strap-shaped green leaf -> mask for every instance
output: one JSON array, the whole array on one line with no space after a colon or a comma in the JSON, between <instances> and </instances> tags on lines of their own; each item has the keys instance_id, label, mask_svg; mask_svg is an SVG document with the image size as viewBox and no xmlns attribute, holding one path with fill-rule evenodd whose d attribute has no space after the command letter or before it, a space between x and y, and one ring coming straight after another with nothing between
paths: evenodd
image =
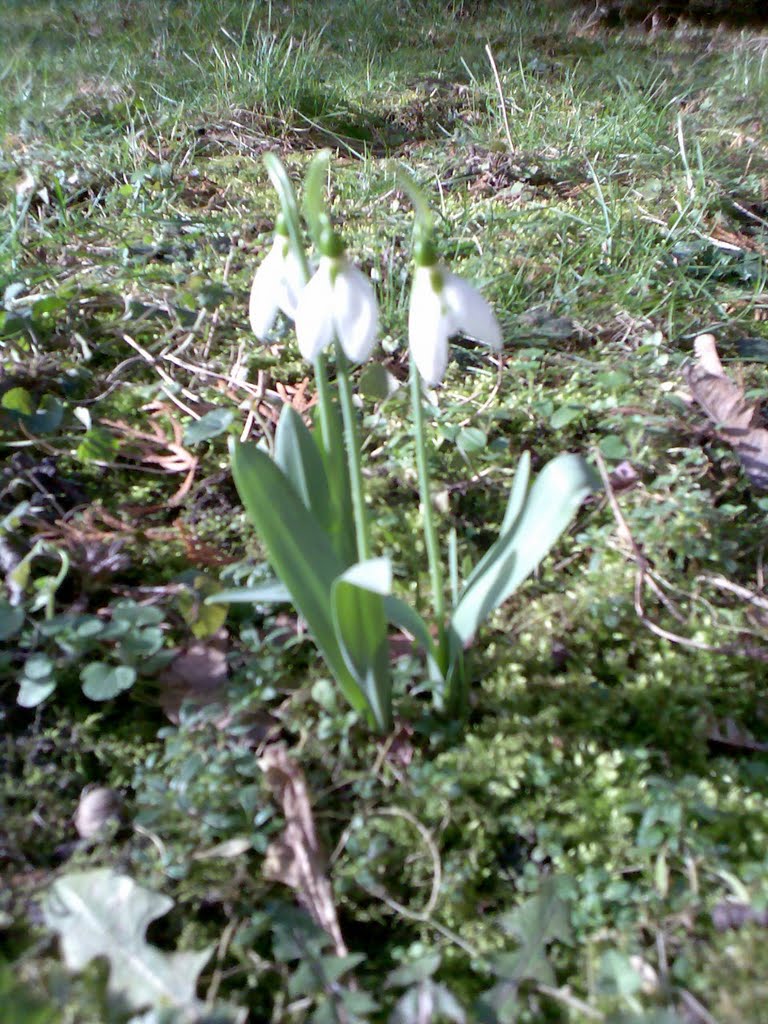
<instances>
[{"instance_id":1,"label":"strap-shaped green leaf","mask_svg":"<svg viewBox=\"0 0 768 1024\"><path fill-rule=\"evenodd\" d=\"M530 477L530 453L525 451L520 458L513 481L503 521L497 539L475 566L467 579L465 586L465 592L482 576L499 553L500 542L504 536L510 533L515 526L518 520L526 499Z\"/></svg>"},{"instance_id":2,"label":"strap-shaped green leaf","mask_svg":"<svg viewBox=\"0 0 768 1024\"><path fill-rule=\"evenodd\" d=\"M334 548L346 567L355 562L357 555L355 536L355 525L351 494L350 480L343 434L343 425L340 412L336 404L331 404L329 410L329 431L331 435L326 439L322 433L322 423L319 416L313 433L313 437L317 445L324 463L332 510L332 519L329 532Z\"/></svg>"},{"instance_id":3,"label":"strap-shaped green leaf","mask_svg":"<svg viewBox=\"0 0 768 1024\"><path fill-rule=\"evenodd\" d=\"M205 600L205 605L242 603L269 604L292 603L292 597L286 586L277 579L269 579L249 587L238 587L222 590L208 596Z\"/></svg>"},{"instance_id":4,"label":"strap-shaped green leaf","mask_svg":"<svg viewBox=\"0 0 768 1024\"><path fill-rule=\"evenodd\" d=\"M275 460L292 484L305 505L315 516L322 527L328 532L333 523L333 513L327 478L322 456L312 435L300 416L292 406L285 404L282 409L275 436Z\"/></svg>"},{"instance_id":5,"label":"strap-shaped green leaf","mask_svg":"<svg viewBox=\"0 0 768 1024\"><path fill-rule=\"evenodd\" d=\"M539 564L569 524L582 501L596 486L596 474L580 456L563 454L549 462L539 474L512 526L500 536L472 574L453 613L451 626L462 644L466 646L489 614L504 602ZM516 477L512 493L519 499Z\"/></svg>"},{"instance_id":6,"label":"strap-shaped green leaf","mask_svg":"<svg viewBox=\"0 0 768 1024\"><path fill-rule=\"evenodd\" d=\"M353 565L333 583L331 595L332 612L338 641L348 670L366 696L375 725L384 733L392 728L391 689L388 642L384 601L391 588L391 566L387 558L379 558Z\"/></svg>"},{"instance_id":7,"label":"strap-shaped green leaf","mask_svg":"<svg viewBox=\"0 0 768 1024\"><path fill-rule=\"evenodd\" d=\"M331 610L331 591L334 581L343 573L344 567L314 515L307 509L282 471L265 452L252 443L241 443L233 439L230 446L233 476L247 513L265 545L271 565L290 593L293 603L306 622L331 671L350 704L358 711L367 710L367 702L356 681L350 674L337 641Z\"/></svg>"}]
</instances>

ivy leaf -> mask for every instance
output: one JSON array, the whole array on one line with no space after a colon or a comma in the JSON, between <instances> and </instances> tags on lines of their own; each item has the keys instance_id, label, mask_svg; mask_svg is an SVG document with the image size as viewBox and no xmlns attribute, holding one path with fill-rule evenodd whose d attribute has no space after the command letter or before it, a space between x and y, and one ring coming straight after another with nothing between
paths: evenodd
<instances>
[{"instance_id":1,"label":"ivy leaf","mask_svg":"<svg viewBox=\"0 0 768 1024\"><path fill-rule=\"evenodd\" d=\"M59 934L63 958L70 969L80 970L97 957L106 957L110 965L109 994L125 1002L132 1011L163 1005L192 1007L197 1003L195 992L199 973L210 956L211 951L167 953L146 943L145 935L148 925L171 910L174 901L139 886L129 877L116 874L110 869L98 869L67 875L55 882L44 898L43 913L46 926Z\"/></svg>"},{"instance_id":2,"label":"ivy leaf","mask_svg":"<svg viewBox=\"0 0 768 1024\"><path fill-rule=\"evenodd\" d=\"M545 879L538 894L510 912L501 916L500 923L505 932L516 937L524 947L542 947L553 941L559 941L569 945L573 942L568 903L559 894L559 886L556 878L550 877Z\"/></svg>"},{"instance_id":3,"label":"ivy leaf","mask_svg":"<svg viewBox=\"0 0 768 1024\"><path fill-rule=\"evenodd\" d=\"M442 984L427 977L418 984L407 990L399 1000L389 1018L388 1024L420 1024L424 1021L451 1021L455 1024L466 1024L467 1017L462 1007L450 991Z\"/></svg>"},{"instance_id":4,"label":"ivy leaf","mask_svg":"<svg viewBox=\"0 0 768 1024\"><path fill-rule=\"evenodd\" d=\"M492 958L492 967L500 982L481 997L481 1019L497 1021L501 1024L512 1024L517 1020L518 1002L518 987L524 980L550 985L557 984L547 953L547 945L553 941L572 944L572 936L568 904L560 895L557 878L546 878L538 894L514 910L501 916L499 923L506 933L518 939L519 947L515 952L499 954Z\"/></svg>"}]
</instances>

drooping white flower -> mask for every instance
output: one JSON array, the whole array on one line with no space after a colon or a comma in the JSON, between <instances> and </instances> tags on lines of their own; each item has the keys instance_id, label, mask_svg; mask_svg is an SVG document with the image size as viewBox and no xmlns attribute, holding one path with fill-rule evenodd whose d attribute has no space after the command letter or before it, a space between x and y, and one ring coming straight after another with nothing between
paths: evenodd
<instances>
[{"instance_id":1,"label":"drooping white flower","mask_svg":"<svg viewBox=\"0 0 768 1024\"><path fill-rule=\"evenodd\" d=\"M279 309L291 319L295 317L298 298L304 284L304 272L287 236L276 230L272 246L256 272L250 292L249 317L252 329L259 340L265 340L273 324Z\"/></svg>"},{"instance_id":2,"label":"drooping white flower","mask_svg":"<svg viewBox=\"0 0 768 1024\"><path fill-rule=\"evenodd\" d=\"M436 262L429 265L417 265L414 273L409 312L409 344L411 356L427 386L435 386L442 381L447 365L449 352L448 341L452 335L460 333L489 345L495 351L501 350L503 342L500 326L489 304L473 286Z\"/></svg>"},{"instance_id":3,"label":"drooping white flower","mask_svg":"<svg viewBox=\"0 0 768 1024\"><path fill-rule=\"evenodd\" d=\"M368 277L350 263L343 254L338 256L322 255L318 269L300 295L295 317L295 325L298 344L302 357L312 362L336 335L346 356L353 362L362 363L368 358L374 346L379 322L378 305L373 287Z\"/></svg>"}]
</instances>

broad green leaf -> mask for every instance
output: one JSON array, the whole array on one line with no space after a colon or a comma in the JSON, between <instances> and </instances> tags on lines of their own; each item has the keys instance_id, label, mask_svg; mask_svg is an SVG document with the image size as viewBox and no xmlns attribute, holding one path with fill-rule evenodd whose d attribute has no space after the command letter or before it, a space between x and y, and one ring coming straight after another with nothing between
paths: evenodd
<instances>
[{"instance_id":1,"label":"broad green leaf","mask_svg":"<svg viewBox=\"0 0 768 1024\"><path fill-rule=\"evenodd\" d=\"M404 988L425 980L433 975L439 969L442 959L440 952L425 955L411 962L402 965L389 973L386 978L384 988L398 987Z\"/></svg>"},{"instance_id":2,"label":"broad green leaf","mask_svg":"<svg viewBox=\"0 0 768 1024\"><path fill-rule=\"evenodd\" d=\"M18 605L11 605L6 599L0 599L0 641L6 641L19 632L24 622L25 616L24 609Z\"/></svg>"},{"instance_id":3,"label":"broad green leaf","mask_svg":"<svg viewBox=\"0 0 768 1024\"><path fill-rule=\"evenodd\" d=\"M35 654L28 658L24 666L24 673L27 678L37 681L42 681L48 678L51 674L53 670L53 663L45 654Z\"/></svg>"},{"instance_id":4,"label":"broad green leaf","mask_svg":"<svg viewBox=\"0 0 768 1024\"><path fill-rule=\"evenodd\" d=\"M39 407L31 416L23 417L26 425L30 432L34 434L53 433L60 427L64 413L64 406L57 396L45 393L41 399Z\"/></svg>"},{"instance_id":5,"label":"broad green leaf","mask_svg":"<svg viewBox=\"0 0 768 1024\"><path fill-rule=\"evenodd\" d=\"M602 455L607 459L611 461L620 461L629 457L630 453L629 449L622 439L614 435L609 435L600 440L599 447Z\"/></svg>"},{"instance_id":6,"label":"broad green leaf","mask_svg":"<svg viewBox=\"0 0 768 1024\"><path fill-rule=\"evenodd\" d=\"M331 531L334 519L327 478L322 456L309 430L300 416L292 406L285 404L282 409L275 436L275 461L292 484L305 505L315 516L324 530Z\"/></svg>"},{"instance_id":7,"label":"broad green leaf","mask_svg":"<svg viewBox=\"0 0 768 1024\"><path fill-rule=\"evenodd\" d=\"M342 417L337 406L333 404L330 409L330 438L323 437L321 420L318 416L313 436L322 456L331 499L332 520L329 532L334 548L346 567L354 563L357 557L355 537L355 526L348 466L344 442Z\"/></svg>"},{"instance_id":8,"label":"broad green leaf","mask_svg":"<svg viewBox=\"0 0 768 1024\"><path fill-rule=\"evenodd\" d=\"M479 428L475 427L465 427L460 430L456 437L455 442L458 448L466 454L473 454L483 450L486 447L488 440L487 434Z\"/></svg>"},{"instance_id":9,"label":"broad green leaf","mask_svg":"<svg viewBox=\"0 0 768 1024\"><path fill-rule=\"evenodd\" d=\"M366 955L362 953L355 953L342 956L324 956L316 958L308 957L301 962L296 970L291 976L288 983L288 993L294 998L303 995L313 994L325 991L339 982L342 977L366 959Z\"/></svg>"},{"instance_id":10,"label":"broad green leaf","mask_svg":"<svg viewBox=\"0 0 768 1024\"><path fill-rule=\"evenodd\" d=\"M388 371L383 364L375 362L369 362L362 371L358 379L358 391L363 397L375 401L381 401L385 400L397 391L400 385L396 377Z\"/></svg>"},{"instance_id":11,"label":"broad green leaf","mask_svg":"<svg viewBox=\"0 0 768 1024\"><path fill-rule=\"evenodd\" d=\"M550 461L538 475L513 526L499 537L481 563L482 571L472 573L451 618L452 627L463 647L470 642L482 622L509 597L540 563L569 524L582 501L596 486L595 474L580 456L563 454Z\"/></svg>"},{"instance_id":12,"label":"broad green leaf","mask_svg":"<svg viewBox=\"0 0 768 1024\"><path fill-rule=\"evenodd\" d=\"M532 946L536 945L543 946L555 940L570 945L574 941L570 921L570 911L568 902L560 895L561 889L557 878L551 876L544 879L538 893L513 910L500 916L499 922L504 932L517 938L523 945Z\"/></svg>"},{"instance_id":13,"label":"broad green leaf","mask_svg":"<svg viewBox=\"0 0 768 1024\"><path fill-rule=\"evenodd\" d=\"M143 661L149 658L160 650L163 644L163 632L157 627L148 627L140 630L133 630L124 635L118 647L118 656L120 660L133 665L139 660ZM226 618L226 611L219 609L208 609L211 614L215 611L220 620L219 625L222 624L221 616L222 612ZM195 622L191 627L193 634L199 637L211 634L196 632L195 626L199 623Z\"/></svg>"},{"instance_id":14,"label":"broad green leaf","mask_svg":"<svg viewBox=\"0 0 768 1024\"><path fill-rule=\"evenodd\" d=\"M504 931L515 936L519 943L517 951L494 954L490 958L491 969L501 981L481 996L479 1019L505 1024L516 1024L518 1017L518 988L523 981L532 981L552 986L556 985L556 978L548 956L548 945L555 940L569 944L572 940L568 903L560 896L557 878L546 878L538 894L499 919Z\"/></svg>"},{"instance_id":15,"label":"broad green leaf","mask_svg":"<svg viewBox=\"0 0 768 1024\"><path fill-rule=\"evenodd\" d=\"M158 606L141 605L131 601L117 603L112 610L112 622L124 624L132 628L140 628L146 626L153 626L161 624L164 618L164 613Z\"/></svg>"},{"instance_id":16,"label":"broad green leaf","mask_svg":"<svg viewBox=\"0 0 768 1024\"><path fill-rule=\"evenodd\" d=\"M480 1024L517 1024L520 1010L517 983L504 981L495 985L481 996L475 1008L476 1017Z\"/></svg>"},{"instance_id":17,"label":"broad green leaf","mask_svg":"<svg viewBox=\"0 0 768 1024\"><path fill-rule=\"evenodd\" d=\"M560 407L554 412L550 418L550 426L554 431L566 426L575 420L581 417L583 410L581 406L567 404Z\"/></svg>"},{"instance_id":18,"label":"broad green leaf","mask_svg":"<svg viewBox=\"0 0 768 1024\"><path fill-rule=\"evenodd\" d=\"M20 681L20 687L17 702L21 707L28 708L36 707L49 697L56 687L56 681L48 677L41 679L34 679L24 675Z\"/></svg>"},{"instance_id":19,"label":"broad green leaf","mask_svg":"<svg viewBox=\"0 0 768 1024\"><path fill-rule=\"evenodd\" d=\"M132 686L136 678L136 670L128 665L115 666L100 662L93 662L85 667L80 674L82 685L83 693L92 700L103 701L111 699Z\"/></svg>"},{"instance_id":20,"label":"broad green leaf","mask_svg":"<svg viewBox=\"0 0 768 1024\"><path fill-rule=\"evenodd\" d=\"M188 445L197 443L218 436L226 431L234 419L234 414L231 409L219 408L208 412L198 420L187 426L184 435L184 443Z\"/></svg>"},{"instance_id":21,"label":"broad green leaf","mask_svg":"<svg viewBox=\"0 0 768 1024\"><path fill-rule=\"evenodd\" d=\"M288 588L278 580L272 579L252 586L227 589L216 592L205 599L206 604L262 603L266 604L277 603L291 603L292 599Z\"/></svg>"},{"instance_id":22,"label":"broad green leaf","mask_svg":"<svg viewBox=\"0 0 768 1024\"><path fill-rule=\"evenodd\" d=\"M234 480L248 515L266 547L272 567L290 592L293 603L307 623L316 642L347 700L358 711L367 710L367 700L348 670L337 640L331 609L331 591L334 581L341 576L345 568L313 514L307 509L279 467L253 443L241 443L233 439L230 447Z\"/></svg>"},{"instance_id":23,"label":"broad green leaf","mask_svg":"<svg viewBox=\"0 0 768 1024\"><path fill-rule=\"evenodd\" d=\"M55 882L46 895L43 904L43 914L46 925L59 934L63 958L70 969L81 970L97 957L105 957L109 963L109 992L132 1010L165 1005L192 1007L197 1005L195 990L199 973L209 958L211 951L167 953L146 943L145 933L149 924L169 911L174 904L170 899L138 886L131 878L119 875L107 868L66 875Z\"/></svg>"},{"instance_id":24,"label":"broad green leaf","mask_svg":"<svg viewBox=\"0 0 768 1024\"><path fill-rule=\"evenodd\" d=\"M8 411L15 412L23 416L32 416L35 411L35 405L31 394L26 388L20 387L16 387L8 390L4 393L0 402L0 406Z\"/></svg>"},{"instance_id":25,"label":"broad green leaf","mask_svg":"<svg viewBox=\"0 0 768 1024\"><path fill-rule=\"evenodd\" d=\"M44 394L37 407L34 396L26 389L22 387L15 387L5 392L0 400L0 406L18 420L21 420L29 431L35 434L52 432L58 429L63 418L64 407L59 398L51 394Z\"/></svg>"},{"instance_id":26,"label":"broad green leaf","mask_svg":"<svg viewBox=\"0 0 768 1024\"><path fill-rule=\"evenodd\" d=\"M348 670L367 699L376 725L384 733L392 727L391 697L391 677L389 667L389 653L384 598L391 588L391 566L388 559L382 558L355 564L334 582L331 592L332 615L340 648Z\"/></svg>"},{"instance_id":27,"label":"broad green leaf","mask_svg":"<svg viewBox=\"0 0 768 1024\"><path fill-rule=\"evenodd\" d=\"M597 982L598 991L604 994L616 995L622 998L631 997L641 991L643 980L627 955L617 950L609 949L604 952L601 958L598 971Z\"/></svg>"}]
</instances>

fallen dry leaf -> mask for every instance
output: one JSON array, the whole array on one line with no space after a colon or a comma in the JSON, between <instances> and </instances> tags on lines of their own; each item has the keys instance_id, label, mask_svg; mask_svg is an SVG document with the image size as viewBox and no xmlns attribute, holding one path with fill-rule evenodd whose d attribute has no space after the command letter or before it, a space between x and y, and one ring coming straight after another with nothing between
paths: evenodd
<instances>
[{"instance_id":1,"label":"fallen dry leaf","mask_svg":"<svg viewBox=\"0 0 768 1024\"><path fill-rule=\"evenodd\" d=\"M751 907L745 903L725 902L715 906L712 911L712 922L716 930L720 932L732 929L736 930L746 925L755 924L761 927L768 927L768 911Z\"/></svg>"},{"instance_id":2,"label":"fallen dry leaf","mask_svg":"<svg viewBox=\"0 0 768 1024\"><path fill-rule=\"evenodd\" d=\"M756 404L747 401L741 388L726 375L718 356L714 337L710 334L699 335L694 344L697 361L687 369L686 378L694 399L717 426L718 433L736 452L752 486L760 490L768 490L768 431L761 424L760 413Z\"/></svg>"},{"instance_id":3,"label":"fallen dry leaf","mask_svg":"<svg viewBox=\"0 0 768 1024\"><path fill-rule=\"evenodd\" d=\"M318 840L306 782L301 769L289 756L284 744L268 745L259 762L276 800L281 806L286 826L281 836L270 844L266 852L263 870L268 879L281 882L294 890L299 900L315 921L333 939L336 955L345 956L347 951L340 929L329 880L326 875L327 860Z\"/></svg>"},{"instance_id":4,"label":"fallen dry leaf","mask_svg":"<svg viewBox=\"0 0 768 1024\"><path fill-rule=\"evenodd\" d=\"M180 708L184 702L201 706L219 701L225 691L228 675L227 654L228 636L225 630L221 630L210 640L192 642L172 661L158 678L162 687L160 703L169 719L178 725Z\"/></svg>"},{"instance_id":5,"label":"fallen dry leaf","mask_svg":"<svg viewBox=\"0 0 768 1024\"><path fill-rule=\"evenodd\" d=\"M714 720L710 722L707 731L706 738L710 748L717 752L721 752L733 754L747 754L759 752L768 752L768 744L758 742L747 729L737 724L731 717L721 720Z\"/></svg>"},{"instance_id":6,"label":"fallen dry leaf","mask_svg":"<svg viewBox=\"0 0 768 1024\"><path fill-rule=\"evenodd\" d=\"M181 504L191 488L198 464L198 458L186 449L183 444L184 429L168 404L156 401L141 408L150 413L149 430L137 429L123 420L101 419L100 424L108 428L123 441L122 455L124 459L132 459L141 464L157 466L161 472L168 474L186 473L184 481L167 503L170 508ZM170 424L171 432L170 437L162 419Z\"/></svg>"}]
</instances>

